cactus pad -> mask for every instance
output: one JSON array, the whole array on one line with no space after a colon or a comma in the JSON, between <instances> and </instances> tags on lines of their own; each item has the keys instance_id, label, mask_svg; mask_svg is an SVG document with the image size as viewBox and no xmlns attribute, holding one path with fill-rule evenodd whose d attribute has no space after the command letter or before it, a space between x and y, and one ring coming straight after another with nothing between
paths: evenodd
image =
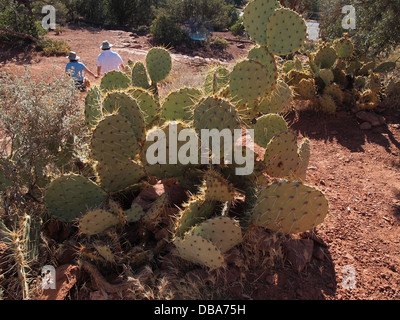
<instances>
[{"instance_id":1,"label":"cactus pad","mask_svg":"<svg viewBox=\"0 0 400 320\"><path fill-rule=\"evenodd\" d=\"M274 54L279 55L286 55L294 52L300 49L307 37L307 28L304 20L298 13L286 8L276 9L269 19L267 26L267 40L269 51Z\"/></svg>"},{"instance_id":2,"label":"cactus pad","mask_svg":"<svg viewBox=\"0 0 400 320\"><path fill-rule=\"evenodd\" d=\"M112 163L106 164L100 162L96 164L95 169L98 181L98 182L105 191L110 192L118 192L139 182L145 175L143 167L133 161L127 160L123 161L116 161Z\"/></svg>"},{"instance_id":3,"label":"cactus pad","mask_svg":"<svg viewBox=\"0 0 400 320\"><path fill-rule=\"evenodd\" d=\"M107 229L114 226L118 225L119 221L119 218L111 213L101 209L93 210L87 212L79 221L79 228L82 233L89 235L93 235L98 234L103 232Z\"/></svg>"},{"instance_id":4,"label":"cactus pad","mask_svg":"<svg viewBox=\"0 0 400 320\"><path fill-rule=\"evenodd\" d=\"M278 1L274 0L255 0L248 3L244 10L243 19L243 24L247 32L251 38L261 45L268 45L267 32L267 23L271 15L276 11L274 10L281 7Z\"/></svg>"},{"instance_id":5,"label":"cactus pad","mask_svg":"<svg viewBox=\"0 0 400 320\"><path fill-rule=\"evenodd\" d=\"M252 218L252 222L257 225L272 230L287 233L295 233L304 232L312 229L317 225L323 222L329 210L328 202L323 193L316 189L298 182L286 182L275 183L260 191L258 195Z\"/></svg>"},{"instance_id":6,"label":"cactus pad","mask_svg":"<svg viewBox=\"0 0 400 320\"><path fill-rule=\"evenodd\" d=\"M179 237L181 237L195 225L209 218L213 214L215 206L215 202L211 201L207 201L201 196L194 195L190 198L188 202L183 205L183 209L181 210L176 224L176 230L175 234Z\"/></svg>"},{"instance_id":7,"label":"cactus pad","mask_svg":"<svg viewBox=\"0 0 400 320\"><path fill-rule=\"evenodd\" d=\"M219 249L209 240L204 238L199 235L191 233L187 233L184 238L177 237L173 241L181 257L182 258L189 261L193 263L200 264L208 267L211 269L215 269L220 267L223 265L224 261L223 255Z\"/></svg>"},{"instance_id":8,"label":"cactus pad","mask_svg":"<svg viewBox=\"0 0 400 320\"><path fill-rule=\"evenodd\" d=\"M287 124L283 117L277 114L269 114L261 116L257 119L255 124L250 127L254 130L254 142L261 147L266 148L270 140L276 135L283 132L287 131Z\"/></svg>"},{"instance_id":9,"label":"cactus pad","mask_svg":"<svg viewBox=\"0 0 400 320\"><path fill-rule=\"evenodd\" d=\"M157 119L158 113L160 108L155 100L153 95L148 91L142 88L135 87L137 88L130 89L128 92L137 102L144 115L146 127L150 127Z\"/></svg>"},{"instance_id":10,"label":"cactus pad","mask_svg":"<svg viewBox=\"0 0 400 320\"><path fill-rule=\"evenodd\" d=\"M207 220L194 227L189 233L197 234L201 236L206 239L209 239L223 254L238 244L242 242L242 233L241 228L238 222L233 219L229 217L223 216L219 216Z\"/></svg>"},{"instance_id":11,"label":"cactus pad","mask_svg":"<svg viewBox=\"0 0 400 320\"><path fill-rule=\"evenodd\" d=\"M281 80L278 80L276 85L273 90L270 94L263 98L257 107L257 111L265 114L272 113L280 113L292 102L293 98L293 94L292 90L286 83Z\"/></svg>"},{"instance_id":12,"label":"cactus pad","mask_svg":"<svg viewBox=\"0 0 400 320\"><path fill-rule=\"evenodd\" d=\"M216 172L211 170L206 172L203 183L203 192L206 200L212 200L224 202L229 201L233 201L235 198L236 192L231 183L225 179L219 174Z\"/></svg>"},{"instance_id":13,"label":"cactus pad","mask_svg":"<svg viewBox=\"0 0 400 320\"><path fill-rule=\"evenodd\" d=\"M133 86L142 88L146 90L150 88L150 86L148 78L144 64L139 61L134 64L131 74L132 78L132 84Z\"/></svg>"},{"instance_id":14,"label":"cactus pad","mask_svg":"<svg viewBox=\"0 0 400 320\"><path fill-rule=\"evenodd\" d=\"M125 162L127 159L132 158L139 152L139 147L131 123L124 117L118 114L113 114L106 117L98 123L93 133L90 145L91 154L94 159L104 164L113 165L115 161Z\"/></svg>"},{"instance_id":15,"label":"cactus pad","mask_svg":"<svg viewBox=\"0 0 400 320\"><path fill-rule=\"evenodd\" d=\"M219 66L212 70L207 74L204 84L204 90L206 95L212 95L216 94L223 88L229 85L229 77L230 71L226 68L222 66Z\"/></svg>"},{"instance_id":16,"label":"cactus pad","mask_svg":"<svg viewBox=\"0 0 400 320\"><path fill-rule=\"evenodd\" d=\"M328 45L325 45L320 48L315 55L314 60L314 62L320 69L329 68L333 67L334 63L335 63L337 58L336 51L334 48Z\"/></svg>"},{"instance_id":17,"label":"cactus pad","mask_svg":"<svg viewBox=\"0 0 400 320\"><path fill-rule=\"evenodd\" d=\"M200 98L202 94L200 90L193 88L183 88L176 91L170 92L162 104L161 118L166 121L170 120L173 121L178 120L187 121L191 119L193 113L191 108Z\"/></svg>"},{"instance_id":18,"label":"cactus pad","mask_svg":"<svg viewBox=\"0 0 400 320\"><path fill-rule=\"evenodd\" d=\"M160 47L156 47L149 50L146 57L146 65L152 84L157 83L165 79L168 75L171 70L172 64L171 56L169 52L165 49Z\"/></svg>"},{"instance_id":19,"label":"cactus pad","mask_svg":"<svg viewBox=\"0 0 400 320\"><path fill-rule=\"evenodd\" d=\"M351 40L349 39L342 38L334 41L333 45L338 57L341 58L346 58L344 59L350 58L353 53L354 49L354 46Z\"/></svg>"},{"instance_id":20,"label":"cactus pad","mask_svg":"<svg viewBox=\"0 0 400 320\"><path fill-rule=\"evenodd\" d=\"M297 151L297 147L296 136L289 130L273 137L268 144L264 157L264 161L267 167L266 171L270 176L283 178L288 177L295 171L298 166L299 160Z\"/></svg>"},{"instance_id":21,"label":"cactus pad","mask_svg":"<svg viewBox=\"0 0 400 320\"><path fill-rule=\"evenodd\" d=\"M331 97L333 96L326 94L324 94L320 97L319 97L317 101L320 109L323 112L329 114L334 114L336 111L336 105L335 100Z\"/></svg>"},{"instance_id":22,"label":"cactus pad","mask_svg":"<svg viewBox=\"0 0 400 320\"><path fill-rule=\"evenodd\" d=\"M61 176L52 181L46 189L44 195L44 203L49 213L60 221L71 222L78 218L89 209L97 208L103 206L107 198L107 194L98 186L93 182L82 176L72 174Z\"/></svg>"},{"instance_id":23,"label":"cactus pad","mask_svg":"<svg viewBox=\"0 0 400 320\"><path fill-rule=\"evenodd\" d=\"M167 122L161 127L155 127L148 131L146 140L141 151L141 159L144 167L147 174L161 178L167 178L181 176L184 170L198 164L199 163L200 155L199 147L200 145L197 134L195 136L195 132L191 131L192 136L188 137L184 137L186 141L177 141L181 132L186 129L189 129L189 126L179 122ZM178 153L183 151L190 140L199 149L193 150L187 150L186 155L192 151L194 152L188 155L195 157L196 155L196 160L187 158L194 161L183 163L176 158L176 156L182 160ZM149 156L159 156L159 150L154 150L158 143L164 145L165 140L165 158L160 160L160 163L153 164L151 160L149 163ZM174 161L170 161L170 157L175 157ZM153 136L156 141L151 141ZM158 139L163 139L159 143ZM171 139L173 144L169 144ZM197 151L197 155L193 154ZM193 139L197 140L194 143Z\"/></svg>"},{"instance_id":24,"label":"cactus pad","mask_svg":"<svg viewBox=\"0 0 400 320\"><path fill-rule=\"evenodd\" d=\"M144 115L137 102L129 93L123 92L109 92L106 96L103 102L103 113L107 114L117 113L125 117L131 123L135 136L139 143L144 140L145 134L145 124Z\"/></svg>"},{"instance_id":25,"label":"cactus pad","mask_svg":"<svg viewBox=\"0 0 400 320\"><path fill-rule=\"evenodd\" d=\"M93 129L95 127L102 117L101 94L99 87L95 86L88 91L86 98L85 96L85 120L87 124L89 129Z\"/></svg>"},{"instance_id":26,"label":"cactus pad","mask_svg":"<svg viewBox=\"0 0 400 320\"><path fill-rule=\"evenodd\" d=\"M224 99L215 96L213 97L207 97L200 100L194 107L193 122L194 127L200 135L202 129L216 129L220 132L225 129L229 129L232 135L232 143L234 143L233 139L234 137L234 130L241 128L239 115L235 108L231 103ZM220 154L220 158L224 157L224 144L221 142ZM210 137L209 146L211 150L212 142Z\"/></svg>"},{"instance_id":27,"label":"cactus pad","mask_svg":"<svg viewBox=\"0 0 400 320\"><path fill-rule=\"evenodd\" d=\"M305 181L311 153L311 149L310 140L306 137L302 142L300 146L298 151L299 159L299 164L297 168L294 173L294 175L295 179L301 181Z\"/></svg>"},{"instance_id":28,"label":"cactus pad","mask_svg":"<svg viewBox=\"0 0 400 320\"><path fill-rule=\"evenodd\" d=\"M143 209L140 205L136 203L132 203L132 205L130 209L126 210L123 212L126 217L127 224L128 223L133 223L138 221L145 215L145 211Z\"/></svg>"},{"instance_id":29,"label":"cactus pad","mask_svg":"<svg viewBox=\"0 0 400 320\"><path fill-rule=\"evenodd\" d=\"M327 85L331 84L334 80L334 75L331 69L321 69L319 73L319 77L322 79L325 84L326 85Z\"/></svg>"},{"instance_id":30,"label":"cactus pad","mask_svg":"<svg viewBox=\"0 0 400 320\"><path fill-rule=\"evenodd\" d=\"M305 100L312 100L316 97L316 93L317 89L316 88L314 79L302 79L299 83L299 84L295 86L295 91L298 96L296 96L300 99Z\"/></svg>"},{"instance_id":31,"label":"cactus pad","mask_svg":"<svg viewBox=\"0 0 400 320\"><path fill-rule=\"evenodd\" d=\"M230 84L229 86L231 95L234 100L240 103L251 103L257 100L261 96L268 94L272 90L276 80L276 72L268 72L268 68L264 65L257 61L251 60L244 60L235 65L230 75Z\"/></svg>"},{"instance_id":32,"label":"cactus pad","mask_svg":"<svg viewBox=\"0 0 400 320\"><path fill-rule=\"evenodd\" d=\"M103 91L122 90L127 88L131 85L131 81L129 77L124 73L117 71L114 70L109 72L105 74L101 80L100 89Z\"/></svg>"}]
</instances>

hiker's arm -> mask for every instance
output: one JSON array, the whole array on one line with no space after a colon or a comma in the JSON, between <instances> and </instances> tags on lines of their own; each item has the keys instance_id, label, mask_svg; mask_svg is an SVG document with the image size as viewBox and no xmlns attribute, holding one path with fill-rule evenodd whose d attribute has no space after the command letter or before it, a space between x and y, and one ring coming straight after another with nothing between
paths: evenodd
<instances>
[{"instance_id":1,"label":"hiker's arm","mask_svg":"<svg viewBox=\"0 0 400 320\"><path fill-rule=\"evenodd\" d=\"M125 69L124 64L120 64L119 67L122 72L125 72Z\"/></svg>"},{"instance_id":2,"label":"hiker's arm","mask_svg":"<svg viewBox=\"0 0 400 320\"><path fill-rule=\"evenodd\" d=\"M98 66L97 69L97 74L99 78L101 74L101 66Z\"/></svg>"},{"instance_id":3,"label":"hiker's arm","mask_svg":"<svg viewBox=\"0 0 400 320\"><path fill-rule=\"evenodd\" d=\"M98 76L96 75L87 68L86 68L83 70L95 78L98 78Z\"/></svg>"}]
</instances>

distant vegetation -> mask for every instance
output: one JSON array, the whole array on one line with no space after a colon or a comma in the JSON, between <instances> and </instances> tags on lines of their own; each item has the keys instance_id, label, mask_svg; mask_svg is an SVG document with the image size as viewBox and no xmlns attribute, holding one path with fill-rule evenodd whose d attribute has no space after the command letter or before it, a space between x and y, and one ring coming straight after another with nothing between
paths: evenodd
<instances>
[{"instance_id":1,"label":"distant vegetation","mask_svg":"<svg viewBox=\"0 0 400 320\"><path fill-rule=\"evenodd\" d=\"M239 17L240 9L246 5L247 0L58 0L50 2L57 9L57 23L62 25L68 23L83 23L112 28L139 29L145 26L148 31L151 25L152 33L156 43L176 45L185 40L185 36L179 29L185 31L205 28L210 31L220 31L229 29L237 35L241 35L243 30ZM378 1L370 0L360 1L336 0L332 1L324 0L280 0L281 4L299 12L307 19L318 19L321 24L322 37L326 40L332 40L342 36L346 31L341 26L341 22L344 17L341 10L344 5L352 4L356 7L357 21L357 30L348 30L356 44L362 51L374 54L388 52L400 43L400 26L399 19L400 1ZM16 33L28 35L34 38L42 38L45 32L40 24L43 15L40 9L49 1L0 0L0 35L3 39L12 40ZM14 34L6 33L10 29Z\"/></svg>"}]
</instances>

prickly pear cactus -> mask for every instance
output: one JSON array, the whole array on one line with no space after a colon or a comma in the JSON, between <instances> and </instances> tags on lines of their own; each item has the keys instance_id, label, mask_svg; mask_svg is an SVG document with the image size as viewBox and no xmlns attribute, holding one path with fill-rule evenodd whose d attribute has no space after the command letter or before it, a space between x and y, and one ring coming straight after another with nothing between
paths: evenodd
<instances>
[{"instance_id":1,"label":"prickly pear cactus","mask_svg":"<svg viewBox=\"0 0 400 320\"><path fill-rule=\"evenodd\" d=\"M191 107L199 100L203 93L199 90L194 88L182 88L180 89L169 93L165 99L162 105L161 118L165 121L175 121L179 120L183 121L187 121L191 120L193 112Z\"/></svg>"},{"instance_id":2,"label":"prickly pear cactus","mask_svg":"<svg viewBox=\"0 0 400 320\"><path fill-rule=\"evenodd\" d=\"M107 198L107 193L94 183L86 178L85 177L73 174L61 176L51 182L46 189L44 195L44 201L46 208L51 215L60 221L71 222L80 217L89 209L94 209L103 206Z\"/></svg>"},{"instance_id":3,"label":"prickly pear cactus","mask_svg":"<svg viewBox=\"0 0 400 320\"><path fill-rule=\"evenodd\" d=\"M79 220L79 228L81 233L88 235L93 235L101 233L111 227L118 225L120 219L115 215L107 211L100 209L95 210L90 210L83 216Z\"/></svg>"},{"instance_id":4,"label":"prickly pear cactus","mask_svg":"<svg viewBox=\"0 0 400 320\"><path fill-rule=\"evenodd\" d=\"M85 99L85 120L87 124L89 129L93 129L101 119L102 117L102 104L101 106L102 97L101 92L99 87L95 86L89 90L87 95Z\"/></svg>"},{"instance_id":5,"label":"prickly pear cactus","mask_svg":"<svg viewBox=\"0 0 400 320\"><path fill-rule=\"evenodd\" d=\"M145 89L149 89L150 85L145 66L142 62L138 61L133 66L131 75L132 77L132 85L136 87L139 87Z\"/></svg>"},{"instance_id":6,"label":"prickly pear cactus","mask_svg":"<svg viewBox=\"0 0 400 320\"><path fill-rule=\"evenodd\" d=\"M103 114L110 114L117 113L127 119L131 123L135 136L139 143L143 141L145 134L145 123L143 111L141 110L137 101L128 93L124 92L115 91L113 92L109 92L105 97L103 103Z\"/></svg>"},{"instance_id":7,"label":"prickly pear cactus","mask_svg":"<svg viewBox=\"0 0 400 320\"><path fill-rule=\"evenodd\" d=\"M131 80L126 74L119 71L114 70L107 73L103 76L101 80L100 89L104 92L115 90L120 90L127 89L131 84Z\"/></svg>"},{"instance_id":8,"label":"prickly pear cactus","mask_svg":"<svg viewBox=\"0 0 400 320\"><path fill-rule=\"evenodd\" d=\"M139 145L135 135L134 130L130 122L124 117L118 114L114 114L107 116L99 122L93 132L90 145L91 155L93 159L99 161L100 163L112 165L116 162L125 162L127 159L134 158L139 151Z\"/></svg>"},{"instance_id":9,"label":"prickly pear cactus","mask_svg":"<svg viewBox=\"0 0 400 320\"><path fill-rule=\"evenodd\" d=\"M298 182L291 182L285 181L272 184L259 192L257 196L257 200L254 208L254 212L251 218L254 224L260 226L276 231L287 233L295 233L304 232L312 229L319 224L323 222L329 210L328 201L322 192L314 188Z\"/></svg>"},{"instance_id":10,"label":"prickly pear cactus","mask_svg":"<svg viewBox=\"0 0 400 320\"><path fill-rule=\"evenodd\" d=\"M156 47L149 50L146 57L146 65L152 84L157 83L163 80L167 77L171 70L172 64L171 56L169 52L165 49L160 47Z\"/></svg>"}]
</instances>

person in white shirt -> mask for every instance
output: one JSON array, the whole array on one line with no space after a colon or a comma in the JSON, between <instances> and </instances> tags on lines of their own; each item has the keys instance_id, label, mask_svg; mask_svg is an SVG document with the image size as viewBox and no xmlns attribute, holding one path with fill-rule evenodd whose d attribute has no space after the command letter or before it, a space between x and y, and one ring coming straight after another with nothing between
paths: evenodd
<instances>
[{"instance_id":1,"label":"person in white shirt","mask_svg":"<svg viewBox=\"0 0 400 320\"><path fill-rule=\"evenodd\" d=\"M104 74L113 70L119 70L123 72L125 70L122 58L120 56L118 53L112 51L111 48L113 45L110 44L109 41L105 40L100 48L104 51L98 56L97 63L97 72L98 76L101 76L101 74Z\"/></svg>"}]
</instances>

